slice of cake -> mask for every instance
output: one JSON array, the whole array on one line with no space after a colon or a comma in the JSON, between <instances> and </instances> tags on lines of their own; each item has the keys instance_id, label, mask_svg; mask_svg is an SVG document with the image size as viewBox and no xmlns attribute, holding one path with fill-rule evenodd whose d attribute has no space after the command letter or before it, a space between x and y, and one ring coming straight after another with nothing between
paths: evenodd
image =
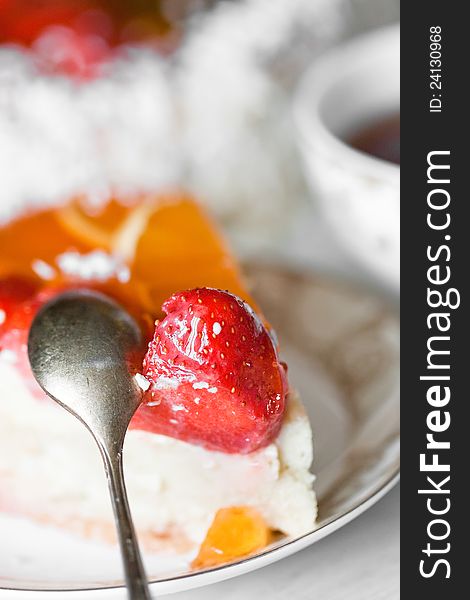
<instances>
[{"instance_id":1,"label":"slice of cake","mask_svg":"<svg viewBox=\"0 0 470 600\"><path fill-rule=\"evenodd\" d=\"M90 436L80 423L44 395L30 373L26 351L27 331L37 309L61 290L72 286L98 289L117 299L138 319L149 347L142 350L142 372L137 375L144 401L133 418L126 438L124 460L129 499L139 536L150 551L199 552L194 566L204 567L256 551L271 541L274 533L297 536L314 528L316 505L309 468L312 460L311 428L299 398L287 381L287 367L279 360L276 338L246 290L236 265L210 221L192 200L182 197L164 197L126 206L113 201L100 211L89 212L77 203L18 219L0 230L0 509L102 539L114 540L114 523L99 455Z\"/></svg>"}]
</instances>

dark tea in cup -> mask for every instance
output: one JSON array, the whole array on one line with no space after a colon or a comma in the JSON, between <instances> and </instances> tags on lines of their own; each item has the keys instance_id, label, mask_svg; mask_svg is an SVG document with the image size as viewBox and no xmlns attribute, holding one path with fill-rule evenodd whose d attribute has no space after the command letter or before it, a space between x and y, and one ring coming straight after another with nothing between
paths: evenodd
<instances>
[{"instance_id":1,"label":"dark tea in cup","mask_svg":"<svg viewBox=\"0 0 470 600\"><path fill-rule=\"evenodd\" d=\"M399 165L400 163L400 117L399 113L385 115L376 119L355 130L346 140L348 144L358 150L386 161Z\"/></svg>"}]
</instances>

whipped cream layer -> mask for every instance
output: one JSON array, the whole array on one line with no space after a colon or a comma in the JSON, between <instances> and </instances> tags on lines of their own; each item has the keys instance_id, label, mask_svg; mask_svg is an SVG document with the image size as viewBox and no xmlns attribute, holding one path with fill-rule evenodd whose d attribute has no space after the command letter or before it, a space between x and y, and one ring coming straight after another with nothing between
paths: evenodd
<instances>
[{"instance_id":1,"label":"whipped cream layer","mask_svg":"<svg viewBox=\"0 0 470 600\"><path fill-rule=\"evenodd\" d=\"M289 397L288 408L281 431L275 443L249 455L232 455L211 451L167 437L134 430L127 433L124 455L124 464L130 501L137 528L149 550L191 551L202 541L217 510L223 507L249 505L257 508L271 528L296 536L314 528L317 501L311 488L313 477L308 470L312 460L312 445L310 425L297 394L293 391ZM16 369L11 357L1 353L0 361L0 509L77 531L85 536L114 539L114 525L104 474L98 451L88 432L75 418L52 402L44 402L33 397Z\"/></svg>"}]
</instances>

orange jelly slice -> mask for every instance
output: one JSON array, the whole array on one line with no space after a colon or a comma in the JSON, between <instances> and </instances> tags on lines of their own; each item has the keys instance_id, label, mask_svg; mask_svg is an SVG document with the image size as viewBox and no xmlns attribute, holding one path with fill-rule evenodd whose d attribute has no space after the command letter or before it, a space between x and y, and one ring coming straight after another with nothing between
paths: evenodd
<instances>
[{"instance_id":1,"label":"orange jelly slice","mask_svg":"<svg viewBox=\"0 0 470 600\"><path fill-rule=\"evenodd\" d=\"M184 194L144 197L132 204L122 204L112 199L100 210L90 210L76 199L65 206L25 216L0 229L0 277L13 274L38 279L38 270L34 268L38 260L53 268L50 283L66 283L70 278L61 273L57 263L58 256L66 252L76 251L83 255L99 248L122 260L130 268L130 279L125 283L114 278L103 285L104 291L114 295L126 304L137 305L141 311L153 319L160 316L162 302L176 292L195 287L214 287L228 290L254 304L246 290L236 263L211 220L193 199Z\"/></svg>"},{"instance_id":2,"label":"orange jelly slice","mask_svg":"<svg viewBox=\"0 0 470 600\"><path fill-rule=\"evenodd\" d=\"M272 533L261 516L255 509L245 506L231 507L218 510L196 557L192 563L193 568L205 568L232 561L252 554L267 546L272 540Z\"/></svg>"},{"instance_id":3,"label":"orange jelly slice","mask_svg":"<svg viewBox=\"0 0 470 600\"><path fill-rule=\"evenodd\" d=\"M99 209L93 210L90 206L87 210L86 205L79 200L75 200L59 208L55 213L56 218L65 231L80 240L83 244L88 245L93 248L100 248L111 249L120 230L132 212L132 207L121 204L115 200L111 200Z\"/></svg>"},{"instance_id":4,"label":"orange jelly slice","mask_svg":"<svg viewBox=\"0 0 470 600\"><path fill-rule=\"evenodd\" d=\"M147 288L151 305L158 308L173 292L198 287L213 287L227 290L248 300L249 298L236 263L218 233L215 226L198 205L188 198L166 198L157 210L150 215L146 228L138 241L132 266L132 275L138 280L147 282Z\"/></svg>"}]
</instances>

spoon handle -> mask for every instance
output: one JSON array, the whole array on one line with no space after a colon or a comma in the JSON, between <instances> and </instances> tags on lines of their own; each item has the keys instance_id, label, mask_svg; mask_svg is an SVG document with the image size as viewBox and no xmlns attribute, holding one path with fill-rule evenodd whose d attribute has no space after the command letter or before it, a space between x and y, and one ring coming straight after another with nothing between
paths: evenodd
<instances>
[{"instance_id":1,"label":"spoon handle","mask_svg":"<svg viewBox=\"0 0 470 600\"><path fill-rule=\"evenodd\" d=\"M122 448L117 452L110 452L99 443L105 469L116 523L128 594L129 600L151 600L146 575L142 561L129 507L123 472L122 459Z\"/></svg>"}]
</instances>

